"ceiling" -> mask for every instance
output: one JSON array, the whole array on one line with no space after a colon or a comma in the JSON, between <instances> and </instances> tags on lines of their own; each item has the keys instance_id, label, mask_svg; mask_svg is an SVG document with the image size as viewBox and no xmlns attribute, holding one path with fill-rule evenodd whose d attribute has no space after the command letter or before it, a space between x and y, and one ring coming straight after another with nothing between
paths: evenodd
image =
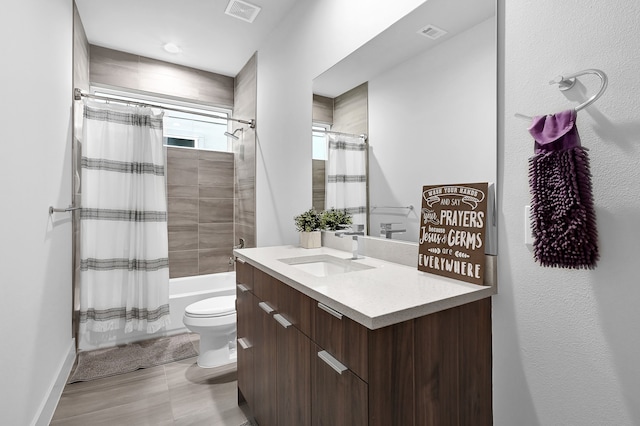
<instances>
[{"instance_id":1,"label":"ceiling","mask_svg":"<svg viewBox=\"0 0 640 426\"><path fill-rule=\"evenodd\" d=\"M234 77L238 73L272 31L283 21L296 3L304 0L241 0L262 8L255 20L250 23L225 14L229 0L75 0L90 44ZM428 0L334 68L335 73L327 73L314 81L314 92L333 97L373 77L377 74L425 49L431 48L495 14L495 0ZM447 35L437 40L430 40L416 33L427 24L433 24L448 31ZM163 49L164 43L176 43L182 51L173 55Z\"/></svg>"},{"instance_id":2,"label":"ceiling","mask_svg":"<svg viewBox=\"0 0 640 426\"><path fill-rule=\"evenodd\" d=\"M298 0L243 0L248 3L262 7L253 24L225 14L229 0L75 0L88 39L91 44L230 76L235 76L258 49L263 41L286 16ZM173 42L181 48L181 53L171 54L163 49L164 43Z\"/></svg>"},{"instance_id":3,"label":"ceiling","mask_svg":"<svg viewBox=\"0 0 640 426\"><path fill-rule=\"evenodd\" d=\"M496 0L428 0L327 71L314 79L313 86L314 93L333 98L371 79L397 65L448 40L495 15ZM433 40L417 33L429 24L447 31L446 36Z\"/></svg>"}]
</instances>

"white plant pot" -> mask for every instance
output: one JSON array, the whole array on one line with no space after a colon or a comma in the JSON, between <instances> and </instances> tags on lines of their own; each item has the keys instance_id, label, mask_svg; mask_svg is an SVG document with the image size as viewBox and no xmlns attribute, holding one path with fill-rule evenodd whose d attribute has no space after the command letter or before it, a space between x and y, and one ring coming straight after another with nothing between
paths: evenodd
<instances>
[{"instance_id":1,"label":"white plant pot","mask_svg":"<svg viewBox=\"0 0 640 426\"><path fill-rule=\"evenodd\" d=\"M321 231L312 231L310 232L300 232L300 246L303 248L321 248Z\"/></svg>"}]
</instances>

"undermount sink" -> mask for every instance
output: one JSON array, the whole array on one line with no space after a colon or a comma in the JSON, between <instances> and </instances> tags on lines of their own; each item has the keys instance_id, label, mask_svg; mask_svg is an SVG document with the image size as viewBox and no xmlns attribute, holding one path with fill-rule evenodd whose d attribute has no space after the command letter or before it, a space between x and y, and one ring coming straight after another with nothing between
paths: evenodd
<instances>
[{"instance_id":1,"label":"undermount sink","mask_svg":"<svg viewBox=\"0 0 640 426\"><path fill-rule=\"evenodd\" d=\"M341 274L352 272L365 270L375 268L372 266L354 262L350 259L344 259L329 255L324 254L281 259L278 260L300 270L318 277L324 277L332 275Z\"/></svg>"}]
</instances>

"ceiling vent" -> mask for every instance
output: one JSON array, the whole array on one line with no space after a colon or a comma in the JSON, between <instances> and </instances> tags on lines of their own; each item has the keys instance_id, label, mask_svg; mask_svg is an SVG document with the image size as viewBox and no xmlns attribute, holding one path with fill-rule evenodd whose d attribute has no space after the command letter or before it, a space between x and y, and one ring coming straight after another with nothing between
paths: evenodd
<instances>
[{"instance_id":1,"label":"ceiling vent","mask_svg":"<svg viewBox=\"0 0 640 426\"><path fill-rule=\"evenodd\" d=\"M427 25L419 30L418 33L433 40L438 39L448 33L444 30L433 25Z\"/></svg>"},{"instance_id":2,"label":"ceiling vent","mask_svg":"<svg viewBox=\"0 0 640 426\"><path fill-rule=\"evenodd\" d=\"M241 0L230 0L225 11L225 15L226 14L250 23L254 21L261 9L261 7L245 2Z\"/></svg>"}]
</instances>

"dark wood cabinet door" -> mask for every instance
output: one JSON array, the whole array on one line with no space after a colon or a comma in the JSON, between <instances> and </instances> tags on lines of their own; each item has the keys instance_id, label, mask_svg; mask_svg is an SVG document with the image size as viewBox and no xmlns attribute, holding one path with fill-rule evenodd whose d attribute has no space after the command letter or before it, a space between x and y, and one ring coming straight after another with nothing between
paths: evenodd
<instances>
[{"instance_id":1,"label":"dark wood cabinet door","mask_svg":"<svg viewBox=\"0 0 640 426\"><path fill-rule=\"evenodd\" d=\"M369 335L369 363L372 367L369 373L369 426L387 426L391 425L414 426L420 424L414 422L415 403L414 386L414 324L412 320L371 331Z\"/></svg>"},{"instance_id":2,"label":"dark wood cabinet door","mask_svg":"<svg viewBox=\"0 0 640 426\"><path fill-rule=\"evenodd\" d=\"M449 425L462 426L492 426L491 337L491 299L481 300L415 319L415 343L416 425L437 426Z\"/></svg>"},{"instance_id":3,"label":"dark wood cabinet door","mask_svg":"<svg viewBox=\"0 0 640 426\"><path fill-rule=\"evenodd\" d=\"M273 319L278 322L277 330L277 426L311 425L310 366L311 342L309 338L280 315L276 314Z\"/></svg>"},{"instance_id":4,"label":"dark wood cabinet door","mask_svg":"<svg viewBox=\"0 0 640 426\"><path fill-rule=\"evenodd\" d=\"M366 426L368 422L368 385L357 376L329 354L314 344L311 356L311 382L312 426ZM318 354L324 352L324 356Z\"/></svg>"},{"instance_id":5,"label":"dark wood cabinet door","mask_svg":"<svg viewBox=\"0 0 640 426\"><path fill-rule=\"evenodd\" d=\"M241 286L237 291L236 303L237 321L237 371L239 395L240 403L243 397L251 409L255 407L254 390L254 379L255 375L254 366L254 358L256 338L255 325L256 310L258 301L256 297L248 290L243 290Z\"/></svg>"},{"instance_id":6,"label":"dark wood cabinet door","mask_svg":"<svg viewBox=\"0 0 640 426\"><path fill-rule=\"evenodd\" d=\"M484 299L460 307L460 351L459 369L460 390L459 396L461 403L459 422L461 426L469 425L478 426L489 426L493 425L492 396L492 334L491 311L491 299Z\"/></svg>"},{"instance_id":7,"label":"dark wood cabinet door","mask_svg":"<svg viewBox=\"0 0 640 426\"><path fill-rule=\"evenodd\" d=\"M242 259L236 258L235 269L236 267L236 280L237 284L241 285L248 289L252 291L254 284L254 267L247 263Z\"/></svg>"},{"instance_id":8,"label":"dark wood cabinet door","mask_svg":"<svg viewBox=\"0 0 640 426\"><path fill-rule=\"evenodd\" d=\"M297 328L310 338L311 336L311 315L312 299L297 290L282 282L278 282L277 291L277 298L278 312L281 314Z\"/></svg>"},{"instance_id":9,"label":"dark wood cabinet door","mask_svg":"<svg viewBox=\"0 0 640 426\"><path fill-rule=\"evenodd\" d=\"M254 384L254 403L253 412L256 420L260 426L277 426L276 411L276 380L277 330L277 323L272 319L272 314L268 313L261 307L260 303L264 303L256 298L257 305L254 306L255 315L254 316L256 333L254 347L254 369L255 373Z\"/></svg>"}]
</instances>

